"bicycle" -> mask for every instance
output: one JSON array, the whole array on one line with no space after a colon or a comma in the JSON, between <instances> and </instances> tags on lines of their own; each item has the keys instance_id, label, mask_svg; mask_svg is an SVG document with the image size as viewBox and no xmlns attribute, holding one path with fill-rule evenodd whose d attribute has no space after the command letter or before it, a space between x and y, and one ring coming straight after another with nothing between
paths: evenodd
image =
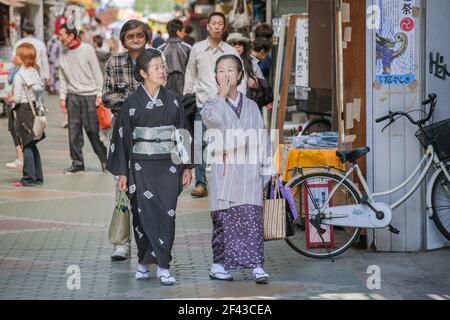
<instances>
[{"instance_id":1,"label":"bicycle","mask_svg":"<svg viewBox=\"0 0 450 320\"><path fill-rule=\"evenodd\" d=\"M293 177L284 185L299 194L298 207L299 214L305 215L296 219L295 227L296 231L294 236L285 239L288 244L299 253L311 258L332 258L347 250L359 236L361 228L387 228L396 235L400 231L391 225L392 211L406 201L416 190L425 178L433 163L435 171L428 183L426 201L428 217L433 219L438 229L450 241L450 161L450 145L446 140L450 135L450 119L426 126L423 125L431 119L435 109L437 98L436 94L430 94L428 100L424 101L422 105L431 105L429 112L424 119L415 121L407 112L392 112L376 120L377 123L390 120L383 130L394 123L398 118L405 117L414 125L419 126L416 136L426 151L413 173L402 183L393 189L384 192L372 193L356 161L371 151L368 147L347 151L337 151L336 154L342 163L350 163L349 169L345 171L329 166L296 167L291 169ZM390 205L382 202L375 202L375 198L391 194L405 187L420 172L419 177L410 190L405 193L399 200ZM364 194L349 177L355 172L362 186Z\"/></svg>"},{"instance_id":2,"label":"bicycle","mask_svg":"<svg viewBox=\"0 0 450 320\"><path fill-rule=\"evenodd\" d=\"M321 113L319 118L314 118L307 121L303 126L299 134L300 135L308 135L314 132L327 132L331 131L332 124L328 114L323 113L322 115Z\"/></svg>"}]
</instances>

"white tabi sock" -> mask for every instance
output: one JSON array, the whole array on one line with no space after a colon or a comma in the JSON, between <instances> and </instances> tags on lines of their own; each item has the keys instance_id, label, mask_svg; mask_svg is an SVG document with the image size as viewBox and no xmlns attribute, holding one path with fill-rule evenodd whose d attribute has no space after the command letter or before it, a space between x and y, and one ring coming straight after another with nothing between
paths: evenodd
<instances>
[{"instance_id":1,"label":"white tabi sock","mask_svg":"<svg viewBox=\"0 0 450 320\"><path fill-rule=\"evenodd\" d=\"M157 276L160 277L162 276L169 277L171 276L170 273L169 269L166 269L160 268L158 265L157 270Z\"/></svg>"},{"instance_id":2,"label":"white tabi sock","mask_svg":"<svg viewBox=\"0 0 450 320\"><path fill-rule=\"evenodd\" d=\"M149 269L147 265L138 264L138 270L144 273L149 271Z\"/></svg>"}]
</instances>

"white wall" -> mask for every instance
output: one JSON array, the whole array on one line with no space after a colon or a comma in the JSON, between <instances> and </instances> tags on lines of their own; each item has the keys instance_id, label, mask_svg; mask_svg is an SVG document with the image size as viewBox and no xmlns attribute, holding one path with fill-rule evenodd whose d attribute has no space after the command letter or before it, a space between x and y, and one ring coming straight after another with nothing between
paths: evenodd
<instances>
[{"instance_id":1,"label":"white wall","mask_svg":"<svg viewBox=\"0 0 450 320\"><path fill-rule=\"evenodd\" d=\"M421 72L420 49L422 24L420 19L416 19L416 31L415 60L417 86L399 85L383 85L379 88L373 87L376 76L375 37L375 30L367 29L367 119L367 142L372 151L367 158L367 172L369 185L377 192L388 190L402 183L413 171L421 157L421 148L414 134L417 129L403 118L382 133L383 124L375 124L375 119L384 115L390 111L409 111L417 108L421 100L421 93L420 88L423 84ZM392 225L400 230L400 234L396 235L389 232L387 228L375 231L375 243L378 251L416 251L422 249L422 219L424 212L424 202L423 191L421 187L411 198L393 212ZM393 203L411 187L412 183L395 194L377 199L389 203ZM376 0L367 0L367 5L376 5ZM369 232L368 242L371 242L373 233Z\"/></svg>"},{"instance_id":2,"label":"white wall","mask_svg":"<svg viewBox=\"0 0 450 320\"><path fill-rule=\"evenodd\" d=\"M450 39L447 35L447 39L443 41L443 39L434 35L442 31L447 33L450 28L450 21L447 14L450 13L450 0L428 0L426 7L426 48L424 53L425 57L425 62L426 86L424 94L435 93L438 95L438 103L436 109L434 120L435 122L450 118L450 76L445 79L441 79L430 73L429 66L429 56L430 52L434 52L434 58L436 58L435 54L438 52L444 57L444 63L450 64ZM449 241L443 237L437 229L433 221L424 217L425 233L425 245L427 249L433 249L442 247L446 245L450 245Z\"/></svg>"}]
</instances>

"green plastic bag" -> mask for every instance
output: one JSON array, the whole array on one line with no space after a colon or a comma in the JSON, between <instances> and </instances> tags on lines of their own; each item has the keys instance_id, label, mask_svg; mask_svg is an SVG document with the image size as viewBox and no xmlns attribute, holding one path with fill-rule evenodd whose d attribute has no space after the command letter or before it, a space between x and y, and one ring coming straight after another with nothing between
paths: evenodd
<instances>
[{"instance_id":1,"label":"green plastic bag","mask_svg":"<svg viewBox=\"0 0 450 320\"><path fill-rule=\"evenodd\" d=\"M128 243L130 239L130 212L129 212L127 196L125 192L121 192L118 200L115 207L108 234L110 243L114 245L124 245Z\"/></svg>"}]
</instances>

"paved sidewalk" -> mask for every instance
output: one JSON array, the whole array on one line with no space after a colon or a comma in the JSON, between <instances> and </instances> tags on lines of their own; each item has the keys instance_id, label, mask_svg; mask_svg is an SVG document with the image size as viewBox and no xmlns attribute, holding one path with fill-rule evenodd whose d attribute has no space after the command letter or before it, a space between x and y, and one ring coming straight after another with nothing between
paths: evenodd
<instances>
[{"instance_id":1,"label":"paved sidewalk","mask_svg":"<svg viewBox=\"0 0 450 320\"><path fill-rule=\"evenodd\" d=\"M209 280L208 271L213 256L210 248L211 230L208 199L192 199L189 195L191 188L181 195L177 212L176 229L172 268L178 283L172 287L162 287L155 276L156 270L151 268L152 278L148 281L136 281L133 276L137 266L136 259L120 262L110 262L112 248L107 239L107 232L114 204L114 180L110 174L102 173L99 162L85 137L86 174L69 176L62 174L63 169L70 165L67 130L60 127L63 117L58 111L56 97L50 97L50 127L47 133L48 138L39 144L44 166L45 185L35 188L10 188L10 183L20 178L20 172L5 168L4 163L14 160L15 156L11 138L7 130L7 118L0 119L0 299L257 299L450 299L450 249L444 249L431 252L406 253L369 253L363 250L352 249L337 258L335 263L325 260L310 259L297 254L282 240L265 243L266 270L270 275L270 282L266 285L258 285L253 282L249 271L233 273L235 280L231 282L220 282ZM379 265L381 272L381 290L369 290L366 285L368 275L366 271L369 265ZM71 265L80 270L80 289L69 290L67 285L72 275L66 272ZM133 242L132 255L136 255L136 247Z\"/></svg>"}]
</instances>

